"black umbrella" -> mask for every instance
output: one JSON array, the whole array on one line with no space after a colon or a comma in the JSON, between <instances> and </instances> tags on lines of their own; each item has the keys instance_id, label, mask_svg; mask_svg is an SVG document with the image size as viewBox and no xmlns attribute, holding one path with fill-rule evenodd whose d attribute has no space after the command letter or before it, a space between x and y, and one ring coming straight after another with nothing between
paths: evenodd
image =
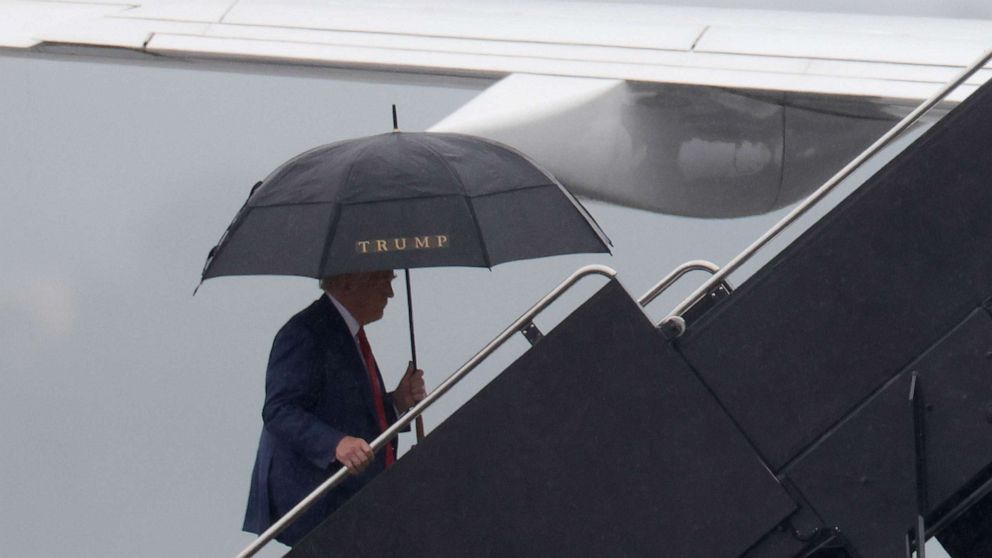
<instances>
[{"instance_id":1,"label":"black umbrella","mask_svg":"<svg viewBox=\"0 0 992 558\"><path fill-rule=\"evenodd\" d=\"M567 253L608 252L608 239L576 199L552 176L515 149L481 138L456 134L395 132L320 146L288 161L258 184L208 258L202 279L228 275L285 274L319 278L337 273L437 266L469 266L488 267L505 262Z\"/></svg>"},{"instance_id":2,"label":"black umbrella","mask_svg":"<svg viewBox=\"0 0 992 558\"><path fill-rule=\"evenodd\" d=\"M503 262L570 253L609 252L609 240L584 208L552 175L513 148L483 138L451 133L407 133L395 132L329 144L307 151L283 164L255 187L217 245L210 251L201 279L230 275L280 274L319 278L339 273L437 266L466 266L489 267ZM416 363L411 307L410 313L411 343Z\"/></svg>"}]
</instances>

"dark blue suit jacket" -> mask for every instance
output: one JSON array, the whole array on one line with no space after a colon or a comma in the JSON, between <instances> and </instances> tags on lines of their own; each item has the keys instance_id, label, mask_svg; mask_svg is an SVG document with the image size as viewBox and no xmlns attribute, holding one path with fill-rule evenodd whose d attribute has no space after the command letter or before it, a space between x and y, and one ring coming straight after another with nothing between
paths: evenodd
<instances>
[{"instance_id":1,"label":"dark blue suit jacket","mask_svg":"<svg viewBox=\"0 0 992 558\"><path fill-rule=\"evenodd\" d=\"M335 460L335 448L344 435L362 438L370 442L381 433L374 405L371 386L361 355L345 322L326 294L289 320L275 337L266 374L266 396L262 414L264 423L257 453L243 530L260 534L337 470L339 465ZM385 451L379 451L375 460L362 474L350 477L320 500L276 538L283 543L293 545L385 468ZM396 421L391 395L386 395L385 407L390 424ZM382 393L386 393L380 374L378 378Z\"/></svg>"}]
</instances>

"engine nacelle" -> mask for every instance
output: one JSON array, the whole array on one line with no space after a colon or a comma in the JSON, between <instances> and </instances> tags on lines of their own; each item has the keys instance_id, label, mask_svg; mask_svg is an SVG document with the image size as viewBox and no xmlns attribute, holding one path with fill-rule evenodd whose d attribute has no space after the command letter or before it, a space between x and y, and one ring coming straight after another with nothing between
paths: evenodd
<instances>
[{"instance_id":1,"label":"engine nacelle","mask_svg":"<svg viewBox=\"0 0 992 558\"><path fill-rule=\"evenodd\" d=\"M515 74L500 81L431 129L435 131L460 132L488 137L520 149L548 168L577 195L644 210L686 216L723 218L760 214L791 204L819 186L893 125L909 108L873 100L775 93L733 91L709 87Z\"/></svg>"}]
</instances>

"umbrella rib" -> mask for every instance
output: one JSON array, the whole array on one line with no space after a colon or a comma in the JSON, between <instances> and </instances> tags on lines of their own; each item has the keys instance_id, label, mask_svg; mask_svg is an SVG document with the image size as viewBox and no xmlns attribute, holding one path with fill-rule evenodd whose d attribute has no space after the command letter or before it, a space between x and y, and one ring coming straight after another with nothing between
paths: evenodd
<instances>
[{"instance_id":1,"label":"umbrella rib","mask_svg":"<svg viewBox=\"0 0 992 558\"><path fill-rule=\"evenodd\" d=\"M549 179L548 181L543 183L504 189L496 192L488 192L476 195L471 197L472 199L498 196L509 193L531 189L544 188L558 185L557 183Z\"/></svg>"},{"instance_id":2,"label":"umbrella rib","mask_svg":"<svg viewBox=\"0 0 992 558\"><path fill-rule=\"evenodd\" d=\"M240 228L247 216L253 208L247 205L247 201L236 215L234 220L225 231L218 242L215 246L215 250L212 256L208 256L208 260L205 264L201 274L201 284L206 278L207 273L217 259L227 246L228 239Z\"/></svg>"},{"instance_id":3,"label":"umbrella rib","mask_svg":"<svg viewBox=\"0 0 992 558\"><path fill-rule=\"evenodd\" d=\"M284 207L299 206L320 205L337 204L340 202L330 201L306 201L304 202L282 202L259 204L250 206L251 208L256 209L279 208Z\"/></svg>"},{"instance_id":4,"label":"umbrella rib","mask_svg":"<svg viewBox=\"0 0 992 558\"><path fill-rule=\"evenodd\" d=\"M493 196L515 191L545 187L553 185L553 183L549 183L530 186L519 187L496 192L473 195L454 193L448 193L425 195L414 195L403 197L394 197L372 200L342 202L341 205L355 206L410 200L426 200L442 198L459 198L472 199Z\"/></svg>"},{"instance_id":5,"label":"umbrella rib","mask_svg":"<svg viewBox=\"0 0 992 558\"><path fill-rule=\"evenodd\" d=\"M606 246L612 246L612 242L606 235L593 216L588 211L562 183L552 174L547 171L531 157L525 153L511 146L498 142L484 138L477 138L486 143L495 145L509 152L517 155L529 162L536 168L543 171L550 179L551 183L555 185L559 188L582 215L586 218L587 224ZM470 137L464 134L452 133L448 133L443 135ZM517 188L516 190L525 188Z\"/></svg>"},{"instance_id":6,"label":"umbrella rib","mask_svg":"<svg viewBox=\"0 0 992 558\"><path fill-rule=\"evenodd\" d=\"M584 216L586 223L605 245L609 247L613 246L612 242L599 225L592 215L563 184L555 180L555 184L580 214Z\"/></svg>"},{"instance_id":7,"label":"umbrella rib","mask_svg":"<svg viewBox=\"0 0 992 558\"><path fill-rule=\"evenodd\" d=\"M322 279L326 274L326 267L330 252L330 244L342 212L341 209L341 204L334 204L334 214L331 219L324 242L322 246L322 251L321 260L318 269L318 279Z\"/></svg>"},{"instance_id":8,"label":"umbrella rib","mask_svg":"<svg viewBox=\"0 0 992 558\"><path fill-rule=\"evenodd\" d=\"M449 174L461 188L464 196L468 197L469 195L460 176L451 168L444 156L437 152L432 146L425 142L421 144L424 149L431 153L441 164Z\"/></svg>"},{"instance_id":9,"label":"umbrella rib","mask_svg":"<svg viewBox=\"0 0 992 558\"><path fill-rule=\"evenodd\" d=\"M501 195L510 192L549 187L554 187L561 191L563 195L576 210L584 219L585 223L589 228L603 244L609 248L613 246L612 242L599 225L595 218L592 215L561 182L555 179L543 184L529 186L525 186L504 190L497 192L487 193L472 197L465 196L469 202L477 198L483 198ZM484 251L488 263L488 251ZM473 219L475 216L474 207L472 210Z\"/></svg>"},{"instance_id":10,"label":"umbrella rib","mask_svg":"<svg viewBox=\"0 0 992 558\"><path fill-rule=\"evenodd\" d=\"M486 242L484 240L480 224L471 198L466 195L464 199L469 211L471 215L471 218L476 230L482 255L487 268L492 268L493 266Z\"/></svg>"},{"instance_id":11,"label":"umbrella rib","mask_svg":"<svg viewBox=\"0 0 992 558\"><path fill-rule=\"evenodd\" d=\"M431 199L457 196L461 194L434 194L432 195L414 195L403 197L395 197L379 200L373 200L353 202L349 201L338 202L334 201L283 202L251 205L250 208L263 209L267 208L297 206L333 204L355 206L360 205L396 201L400 201L410 199ZM496 192L485 193L472 196L467 195L463 196L470 199L487 197L499 195L511 192L546 187L556 184L550 180L545 183L510 188Z\"/></svg>"},{"instance_id":12,"label":"umbrella rib","mask_svg":"<svg viewBox=\"0 0 992 558\"><path fill-rule=\"evenodd\" d=\"M329 225L323 246L323 252L321 256L321 261L318 270L319 278L325 277L326 272L326 268L330 252L330 245L339 220L342 212L343 200L339 200L334 206L334 214ZM346 192L355 168L355 161L360 160L360 155L369 149L371 144L367 143L356 152L349 165L347 174L343 183L343 188L339 191Z\"/></svg>"},{"instance_id":13,"label":"umbrella rib","mask_svg":"<svg viewBox=\"0 0 992 558\"><path fill-rule=\"evenodd\" d=\"M486 267L492 268L491 258L485 241L482 232L472 200L472 198L460 177L450 166L447 161L442 155L435 151L431 145L425 143L421 145L439 160L441 164L453 179L461 188L465 203L470 213L471 219L476 231L480 248Z\"/></svg>"}]
</instances>

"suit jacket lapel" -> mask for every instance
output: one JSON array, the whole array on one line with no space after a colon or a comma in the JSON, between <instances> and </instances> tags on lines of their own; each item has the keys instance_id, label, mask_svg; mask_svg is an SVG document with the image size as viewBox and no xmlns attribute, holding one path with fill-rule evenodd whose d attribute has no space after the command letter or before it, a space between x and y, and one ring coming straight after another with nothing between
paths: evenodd
<instances>
[{"instance_id":1,"label":"suit jacket lapel","mask_svg":"<svg viewBox=\"0 0 992 558\"><path fill-rule=\"evenodd\" d=\"M321 314L321 323L326 327L325 336L327 343L327 350L338 351L344 356L350 372L359 386L367 410L373 423L378 425L378 416L373 399L372 385L362 356L355 340L352 336L345 321L328 297L324 295L319 300L322 309Z\"/></svg>"}]
</instances>

